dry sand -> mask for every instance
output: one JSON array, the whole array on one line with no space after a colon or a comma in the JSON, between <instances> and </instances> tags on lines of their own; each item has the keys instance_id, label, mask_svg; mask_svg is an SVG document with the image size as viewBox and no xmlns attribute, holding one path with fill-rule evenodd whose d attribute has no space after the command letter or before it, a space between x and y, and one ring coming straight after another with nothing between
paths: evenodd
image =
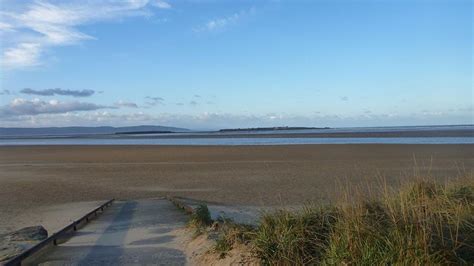
<instances>
[{"instance_id":1,"label":"dry sand","mask_svg":"<svg viewBox=\"0 0 474 266\"><path fill-rule=\"evenodd\" d=\"M56 217L56 227L100 201L112 198L123 199L132 199L164 196L169 194L217 203L259 206L284 205L296 205L311 201L323 202L340 198L341 193L336 186L341 183L364 185L378 184L382 175L388 184L397 184L401 179L411 178L416 161L418 170L425 174L429 169L434 178L454 178L461 175L474 175L474 145L301 145L279 146L36 146L0 147L0 232L40 223L52 223L44 217ZM63 212L67 208L78 211Z\"/></svg>"}]
</instances>

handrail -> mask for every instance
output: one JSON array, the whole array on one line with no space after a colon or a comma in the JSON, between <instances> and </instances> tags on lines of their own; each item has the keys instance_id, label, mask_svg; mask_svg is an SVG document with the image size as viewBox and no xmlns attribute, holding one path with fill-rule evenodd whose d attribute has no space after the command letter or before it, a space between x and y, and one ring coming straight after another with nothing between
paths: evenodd
<instances>
[{"instance_id":1,"label":"handrail","mask_svg":"<svg viewBox=\"0 0 474 266\"><path fill-rule=\"evenodd\" d=\"M89 222L90 215L97 215L98 210L102 211L112 203L115 199L111 199L85 215L79 219L73 222L44 240L35 245L9 260L3 265L8 266L17 266L22 264L22 261L31 256L42 249L48 245L52 243L57 246L57 240L60 239L63 234L71 230L77 231L77 226L84 221Z\"/></svg>"},{"instance_id":2,"label":"handrail","mask_svg":"<svg viewBox=\"0 0 474 266\"><path fill-rule=\"evenodd\" d=\"M183 210L187 213L192 215L192 214L196 213L195 212L194 208L187 204L182 200L178 199L177 197L171 196L166 196L166 199L170 201L172 203L178 208Z\"/></svg>"}]
</instances>

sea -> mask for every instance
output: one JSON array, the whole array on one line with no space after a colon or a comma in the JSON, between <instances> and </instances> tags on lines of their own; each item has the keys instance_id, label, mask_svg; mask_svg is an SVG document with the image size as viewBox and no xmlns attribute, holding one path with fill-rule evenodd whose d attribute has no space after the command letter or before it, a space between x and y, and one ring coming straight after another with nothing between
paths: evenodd
<instances>
[{"instance_id":1,"label":"sea","mask_svg":"<svg viewBox=\"0 0 474 266\"><path fill-rule=\"evenodd\" d=\"M141 134L127 134L123 135L109 134L88 134L18 136L0 136L0 146L33 145L292 145L315 144L474 144L474 125L457 125L453 126L419 126L397 127L362 127L319 129L277 130L248 130L227 132L213 131L194 131L175 133ZM399 136L392 136L398 134L393 134L389 137L385 137L386 133L401 133ZM364 133L370 133L371 137L363 136ZM445 134L436 134L443 131ZM318 134L325 134L319 137ZM355 136L351 136L352 132Z\"/></svg>"}]
</instances>

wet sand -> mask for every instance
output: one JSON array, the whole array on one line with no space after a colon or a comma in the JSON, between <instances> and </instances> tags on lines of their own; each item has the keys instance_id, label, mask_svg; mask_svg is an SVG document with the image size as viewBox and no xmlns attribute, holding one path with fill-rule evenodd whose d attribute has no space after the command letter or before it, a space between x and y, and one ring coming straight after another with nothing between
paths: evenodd
<instances>
[{"instance_id":1,"label":"wet sand","mask_svg":"<svg viewBox=\"0 0 474 266\"><path fill-rule=\"evenodd\" d=\"M172 195L223 204L249 205L256 206L297 205L310 201L324 202L341 198L340 184L369 186L379 184L381 176L390 185L396 185L402 180L412 178L415 166L422 173L428 173L436 179L453 178L463 175L474 175L474 145L375 145L300 145L278 146L34 146L0 147L0 232L28 225L28 219L36 217L48 216L43 211L58 206L86 206L83 202L99 201L111 199L135 199Z\"/></svg>"}]
</instances>

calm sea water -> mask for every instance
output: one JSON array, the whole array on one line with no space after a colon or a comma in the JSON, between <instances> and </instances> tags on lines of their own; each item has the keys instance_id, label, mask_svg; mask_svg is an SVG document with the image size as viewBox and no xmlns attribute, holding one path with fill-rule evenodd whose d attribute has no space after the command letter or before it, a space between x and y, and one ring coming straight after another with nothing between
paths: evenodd
<instances>
[{"instance_id":1,"label":"calm sea water","mask_svg":"<svg viewBox=\"0 0 474 266\"><path fill-rule=\"evenodd\" d=\"M15 137L10 137L0 138L0 146L17 145L277 145L300 144L474 144L474 125L468 125L466 126L394 127L372 128L346 128L301 130L293 131L288 130L284 131L268 131L230 132L216 132L212 133L206 132L193 132L193 137L186 138L182 136L190 133L158 134L161 136L168 136L173 135L180 136L180 138L159 138L158 135L133 135L119 136L115 135L87 136L55 136ZM359 138L355 137L341 138L316 138L290 137L292 136L275 138L269 137L245 137L249 134L288 134L312 133L367 132L421 131L426 131L428 130L432 131L443 130L465 130L472 131L472 135L461 137L381 137ZM242 135L237 138L229 137L224 136L228 134L237 134ZM209 137L214 135L214 136L220 136L215 138ZM202 139L198 135L203 135Z\"/></svg>"},{"instance_id":2,"label":"calm sea water","mask_svg":"<svg viewBox=\"0 0 474 266\"><path fill-rule=\"evenodd\" d=\"M59 139L61 138L39 139L4 139L0 140L0 145L4 146L9 145L276 145L299 144L474 144L474 138L464 137L442 137L438 138L428 137L415 138L405 137L403 138L214 138L168 139L149 139L145 138L135 139L131 138L123 139L109 139L103 138L99 139L89 138Z\"/></svg>"}]
</instances>

